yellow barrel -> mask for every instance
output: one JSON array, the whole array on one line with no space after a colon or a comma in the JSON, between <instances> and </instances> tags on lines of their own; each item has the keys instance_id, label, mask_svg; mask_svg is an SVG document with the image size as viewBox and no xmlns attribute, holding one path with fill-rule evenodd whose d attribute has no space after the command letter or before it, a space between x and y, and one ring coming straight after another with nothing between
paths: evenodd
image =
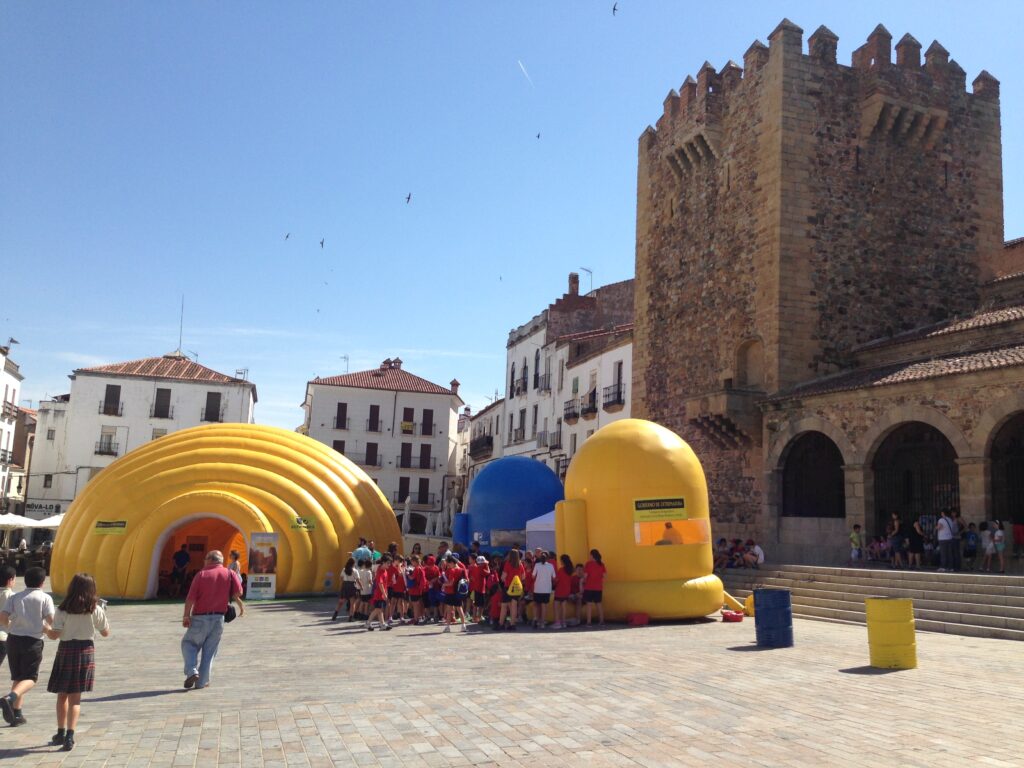
<instances>
[{"instance_id":1,"label":"yellow barrel","mask_svg":"<svg viewBox=\"0 0 1024 768\"><path fill-rule=\"evenodd\" d=\"M751 617L755 617L754 596L752 592L750 595L748 595L744 603L744 611L747 616Z\"/></svg>"},{"instance_id":2,"label":"yellow barrel","mask_svg":"<svg viewBox=\"0 0 1024 768\"><path fill-rule=\"evenodd\" d=\"M912 669L917 667L915 625L913 613L913 601L908 598L866 598L865 601L871 666L884 669Z\"/></svg>"}]
</instances>

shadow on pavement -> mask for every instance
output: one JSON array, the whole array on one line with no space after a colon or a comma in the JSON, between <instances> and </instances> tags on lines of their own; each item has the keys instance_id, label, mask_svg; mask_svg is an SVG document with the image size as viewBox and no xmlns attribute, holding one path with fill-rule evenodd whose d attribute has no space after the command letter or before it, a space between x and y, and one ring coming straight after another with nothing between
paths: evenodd
<instances>
[{"instance_id":1,"label":"shadow on pavement","mask_svg":"<svg viewBox=\"0 0 1024 768\"><path fill-rule=\"evenodd\" d=\"M878 668L867 665L865 666L855 667L844 669L840 669L839 672L847 674L864 675L883 675L908 670L896 669L886 669Z\"/></svg>"},{"instance_id":2,"label":"shadow on pavement","mask_svg":"<svg viewBox=\"0 0 1024 768\"><path fill-rule=\"evenodd\" d=\"M758 651L764 651L777 650L777 649L764 646L759 646L755 644L729 647L726 650L743 652Z\"/></svg>"},{"instance_id":3,"label":"shadow on pavement","mask_svg":"<svg viewBox=\"0 0 1024 768\"><path fill-rule=\"evenodd\" d=\"M101 697L87 698L83 698L83 703L90 703L116 701L149 698L166 695L189 692L183 688L170 689L132 692L117 694Z\"/></svg>"}]
</instances>

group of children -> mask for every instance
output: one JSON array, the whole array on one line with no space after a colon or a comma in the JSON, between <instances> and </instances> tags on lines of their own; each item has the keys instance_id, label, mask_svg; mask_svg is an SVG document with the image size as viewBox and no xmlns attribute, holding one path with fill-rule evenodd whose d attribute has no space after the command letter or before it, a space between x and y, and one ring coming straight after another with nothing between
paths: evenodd
<instances>
[{"instance_id":1,"label":"group of children","mask_svg":"<svg viewBox=\"0 0 1024 768\"><path fill-rule=\"evenodd\" d=\"M52 597L41 589L46 579L46 572L40 567L27 568L24 576L26 589L16 593L12 590L16 574L12 567L2 567L0 573L0 627L7 631L0 634L0 665L6 655L11 674L12 684L10 693L0 698L0 713L11 727L27 724L22 709L25 697L37 681L43 654L44 637L60 641L47 686L47 691L57 694L56 710L57 730L50 743L69 752L75 745L74 735L80 711L81 693L93 690L95 666L93 641L96 634L107 637L110 632L103 601L98 598L94 578L81 572L72 578L62 602L55 609Z\"/></svg>"},{"instance_id":2,"label":"group of children","mask_svg":"<svg viewBox=\"0 0 1024 768\"><path fill-rule=\"evenodd\" d=\"M758 569L765 561L765 554L763 550L753 539L749 539L744 543L742 539L737 538L732 540L731 544L725 537L718 539L715 552L714 565L715 570L730 568L749 568Z\"/></svg>"},{"instance_id":3,"label":"group of children","mask_svg":"<svg viewBox=\"0 0 1024 768\"><path fill-rule=\"evenodd\" d=\"M893 522L887 525L885 536L873 536L867 546L863 546L865 538L858 523L854 525L849 537L851 549L850 564L855 565L865 559L870 562L888 563L895 568L903 568L905 560L908 568L928 567L934 564L939 555L935 537L931 535L931 526L923 526L920 519L907 528L906 536ZM953 513L950 517L956 529L955 565L953 570L962 570L992 572L994 564L998 573L1005 573L1006 536L1004 523L998 520L984 521L977 525L972 522L964 526L958 513Z\"/></svg>"},{"instance_id":4,"label":"group of children","mask_svg":"<svg viewBox=\"0 0 1024 768\"><path fill-rule=\"evenodd\" d=\"M440 623L448 633L456 622L466 631L470 623L491 625L494 630L514 631L519 623L530 623L539 629L547 628L549 616L555 629L582 624L592 626L595 607L599 626L604 624L602 597L606 571L599 550L591 550L587 564L575 564L566 553L560 557L540 549L484 555L476 545L471 552L451 552L444 543L435 554L423 555L417 543L408 558L399 554L397 543L392 543L385 554L376 552L372 542L362 540L341 571L341 592L331 620L336 620L344 608L350 622L364 621L366 629L388 631L396 624Z\"/></svg>"}]
</instances>

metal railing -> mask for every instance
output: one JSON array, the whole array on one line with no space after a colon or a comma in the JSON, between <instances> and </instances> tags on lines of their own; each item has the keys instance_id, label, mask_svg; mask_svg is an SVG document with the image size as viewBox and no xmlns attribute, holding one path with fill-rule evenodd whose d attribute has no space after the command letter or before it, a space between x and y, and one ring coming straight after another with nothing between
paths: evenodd
<instances>
[{"instance_id":1,"label":"metal railing","mask_svg":"<svg viewBox=\"0 0 1024 768\"><path fill-rule=\"evenodd\" d=\"M622 382L614 385L604 388L603 393L603 407L607 408L625 404L625 386Z\"/></svg>"},{"instance_id":2,"label":"metal railing","mask_svg":"<svg viewBox=\"0 0 1024 768\"><path fill-rule=\"evenodd\" d=\"M200 421L205 422L215 422L219 423L224 421L226 410L226 406L221 406L219 410L211 409L205 407L201 408Z\"/></svg>"},{"instance_id":3,"label":"metal railing","mask_svg":"<svg viewBox=\"0 0 1024 768\"><path fill-rule=\"evenodd\" d=\"M551 390L551 373L545 373L538 378L537 385L535 388L543 392Z\"/></svg>"},{"instance_id":4,"label":"metal railing","mask_svg":"<svg viewBox=\"0 0 1024 768\"><path fill-rule=\"evenodd\" d=\"M529 382L527 377L521 377L515 380L514 385L515 395L519 396L527 395Z\"/></svg>"},{"instance_id":5,"label":"metal railing","mask_svg":"<svg viewBox=\"0 0 1024 768\"><path fill-rule=\"evenodd\" d=\"M375 421L373 420L366 420L366 431L368 432L379 433L383 432L383 422L379 419Z\"/></svg>"},{"instance_id":6,"label":"metal railing","mask_svg":"<svg viewBox=\"0 0 1024 768\"><path fill-rule=\"evenodd\" d=\"M494 440L492 435L484 435L471 439L469 447L469 453L474 458L478 458L489 455L493 452L493 448Z\"/></svg>"},{"instance_id":7,"label":"metal railing","mask_svg":"<svg viewBox=\"0 0 1024 768\"><path fill-rule=\"evenodd\" d=\"M582 399L580 411L581 415L585 415L596 414L598 410L597 401L597 395L596 390L591 392Z\"/></svg>"},{"instance_id":8,"label":"metal railing","mask_svg":"<svg viewBox=\"0 0 1024 768\"><path fill-rule=\"evenodd\" d=\"M119 417L123 415L123 402L111 403L104 401L99 401L98 413L102 415Z\"/></svg>"},{"instance_id":9,"label":"metal railing","mask_svg":"<svg viewBox=\"0 0 1024 768\"><path fill-rule=\"evenodd\" d=\"M562 448L562 436L560 432L555 433L551 433L548 444L548 447L553 450L560 449Z\"/></svg>"},{"instance_id":10,"label":"metal railing","mask_svg":"<svg viewBox=\"0 0 1024 768\"><path fill-rule=\"evenodd\" d=\"M380 454L371 455L363 454L357 454L346 452L343 454L349 459L360 466L375 467L381 467L382 463Z\"/></svg>"},{"instance_id":11,"label":"metal railing","mask_svg":"<svg viewBox=\"0 0 1024 768\"><path fill-rule=\"evenodd\" d=\"M117 442L101 440L96 443L94 453L97 455L103 455L114 456L118 455L119 444Z\"/></svg>"},{"instance_id":12,"label":"metal railing","mask_svg":"<svg viewBox=\"0 0 1024 768\"><path fill-rule=\"evenodd\" d=\"M410 490L403 494L399 491L396 491L393 496L393 502L400 507L405 501L407 497L411 498L411 506L414 507L434 506L436 494L432 492L426 493L422 493ZM399 508L395 511L401 511Z\"/></svg>"},{"instance_id":13,"label":"metal railing","mask_svg":"<svg viewBox=\"0 0 1024 768\"><path fill-rule=\"evenodd\" d=\"M536 433L536 443L538 447L545 447L549 445L549 432L543 430Z\"/></svg>"},{"instance_id":14,"label":"metal railing","mask_svg":"<svg viewBox=\"0 0 1024 768\"><path fill-rule=\"evenodd\" d=\"M433 470L437 468L437 460L433 457L409 456L398 456L396 459L396 466L403 469L410 469Z\"/></svg>"},{"instance_id":15,"label":"metal railing","mask_svg":"<svg viewBox=\"0 0 1024 768\"><path fill-rule=\"evenodd\" d=\"M565 401L563 417L566 421L578 419L580 415L580 404L577 398L570 399L572 400Z\"/></svg>"},{"instance_id":16,"label":"metal railing","mask_svg":"<svg viewBox=\"0 0 1024 768\"><path fill-rule=\"evenodd\" d=\"M14 402L4 401L2 407L2 419L16 419L19 411L18 405Z\"/></svg>"},{"instance_id":17,"label":"metal railing","mask_svg":"<svg viewBox=\"0 0 1024 768\"><path fill-rule=\"evenodd\" d=\"M12 463L13 459L13 452L9 450L0 450L0 464L6 465Z\"/></svg>"},{"instance_id":18,"label":"metal railing","mask_svg":"<svg viewBox=\"0 0 1024 768\"><path fill-rule=\"evenodd\" d=\"M417 422L411 421L409 422L403 421L399 423L399 427L396 434L411 436L419 435L419 430L420 424Z\"/></svg>"},{"instance_id":19,"label":"metal railing","mask_svg":"<svg viewBox=\"0 0 1024 768\"><path fill-rule=\"evenodd\" d=\"M525 427L521 427L513 430L513 443L519 443L525 441Z\"/></svg>"},{"instance_id":20,"label":"metal railing","mask_svg":"<svg viewBox=\"0 0 1024 768\"><path fill-rule=\"evenodd\" d=\"M350 419L346 418L342 419L336 416L333 421L334 429L339 430L348 430L350 427Z\"/></svg>"},{"instance_id":21,"label":"metal railing","mask_svg":"<svg viewBox=\"0 0 1024 768\"><path fill-rule=\"evenodd\" d=\"M165 408L158 408L156 404L153 404L150 409L150 417L156 419L174 419L174 410L173 406L168 406Z\"/></svg>"}]
</instances>

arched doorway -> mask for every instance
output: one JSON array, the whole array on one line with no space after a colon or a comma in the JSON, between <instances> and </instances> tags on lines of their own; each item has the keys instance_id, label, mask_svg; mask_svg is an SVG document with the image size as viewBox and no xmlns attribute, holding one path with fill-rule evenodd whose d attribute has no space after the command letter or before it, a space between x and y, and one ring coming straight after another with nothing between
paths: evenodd
<instances>
[{"instance_id":1,"label":"arched doorway","mask_svg":"<svg viewBox=\"0 0 1024 768\"><path fill-rule=\"evenodd\" d=\"M1000 428L992 442L991 455L991 473L993 508L994 518L1003 521L1010 521L1018 525L1024 525L1024 411L1012 417Z\"/></svg>"},{"instance_id":2,"label":"arched doorway","mask_svg":"<svg viewBox=\"0 0 1024 768\"><path fill-rule=\"evenodd\" d=\"M811 431L799 435L788 445L783 454L782 503L781 515L785 517L816 517L845 518L845 482L843 470L843 457L835 442L821 432Z\"/></svg>"},{"instance_id":3,"label":"arched doorway","mask_svg":"<svg viewBox=\"0 0 1024 768\"><path fill-rule=\"evenodd\" d=\"M908 422L893 429L877 449L871 464L874 476L876 533L882 534L894 511L898 514L905 530L920 517L927 534L942 510L959 510L959 477L956 452L949 440L936 428L922 422Z\"/></svg>"},{"instance_id":4,"label":"arched doorway","mask_svg":"<svg viewBox=\"0 0 1024 768\"><path fill-rule=\"evenodd\" d=\"M226 563L230 562L229 553L233 550L240 552L240 562L243 574L248 571L247 563L248 551L243 534L228 519L217 516L188 518L164 533L154 552L153 573L150 583L155 583L155 596L159 598L172 598L184 596L194 574L204 566L206 554L214 549L224 553ZM189 558L184 582L177 582L172 577L174 555L184 546Z\"/></svg>"}]
</instances>

